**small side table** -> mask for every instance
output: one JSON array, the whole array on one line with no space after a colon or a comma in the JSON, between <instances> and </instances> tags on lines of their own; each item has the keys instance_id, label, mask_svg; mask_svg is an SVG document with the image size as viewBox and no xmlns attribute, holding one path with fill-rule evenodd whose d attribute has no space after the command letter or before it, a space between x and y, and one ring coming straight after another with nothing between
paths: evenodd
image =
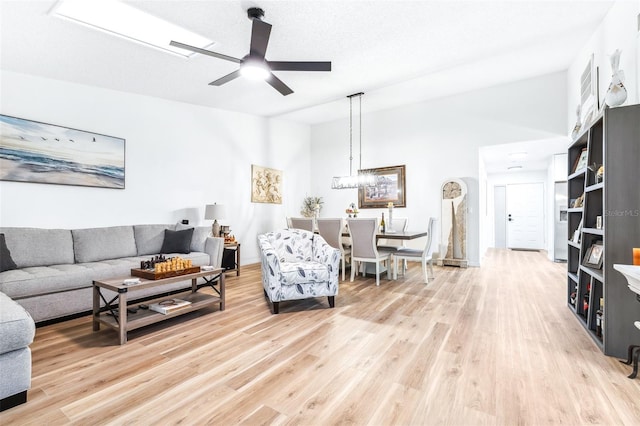
<instances>
[{"instance_id":1,"label":"small side table","mask_svg":"<svg viewBox=\"0 0 640 426\"><path fill-rule=\"evenodd\" d=\"M632 373L627 377L632 379L636 378L638 373L638 366L640 355L640 345L630 345L628 348L628 357L626 361L620 361L624 364L628 365L632 365ZM640 321L635 321L633 325L640 330ZM640 301L640 296L638 296L638 301Z\"/></svg>"},{"instance_id":2,"label":"small side table","mask_svg":"<svg viewBox=\"0 0 640 426\"><path fill-rule=\"evenodd\" d=\"M628 288L636 294L637 301L640 302L640 265L635 265L613 264L614 269L618 271L624 275L628 282ZM628 356L626 361L621 361L623 364L632 365L633 371L628 377L632 379L636 378L638 373L638 365L640 357L640 345L635 345L633 344L628 346ZM635 321L634 326L640 330L640 321Z\"/></svg>"},{"instance_id":3,"label":"small side table","mask_svg":"<svg viewBox=\"0 0 640 426\"><path fill-rule=\"evenodd\" d=\"M232 269L229 269L225 270L225 273L232 272L236 271L236 276L240 276L240 254L241 244L238 242L235 242L231 243L225 243L223 248L233 250L235 251L235 260L234 265L236 266Z\"/></svg>"}]
</instances>

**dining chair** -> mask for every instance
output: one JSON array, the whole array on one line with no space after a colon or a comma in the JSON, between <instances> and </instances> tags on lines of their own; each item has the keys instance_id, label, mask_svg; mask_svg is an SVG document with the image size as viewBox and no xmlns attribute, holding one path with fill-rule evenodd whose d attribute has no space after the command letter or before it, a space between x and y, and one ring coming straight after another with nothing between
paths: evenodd
<instances>
[{"instance_id":1,"label":"dining chair","mask_svg":"<svg viewBox=\"0 0 640 426\"><path fill-rule=\"evenodd\" d=\"M344 226L344 220L341 218L319 218L317 221L318 232L330 246L337 248L341 251L342 273L342 280L344 281L346 277L346 258L350 257L351 252L350 248L345 249L342 243L342 234Z\"/></svg>"},{"instance_id":2,"label":"dining chair","mask_svg":"<svg viewBox=\"0 0 640 426\"><path fill-rule=\"evenodd\" d=\"M290 220L290 228L308 230L306 231L314 232L314 219L312 218L296 218L292 217L288 220Z\"/></svg>"},{"instance_id":3,"label":"dining chair","mask_svg":"<svg viewBox=\"0 0 640 426\"><path fill-rule=\"evenodd\" d=\"M377 239L377 247L379 251L389 252L393 255L399 248L406 247L406 241L404 240L381 238ZM393 229L397 232L406 232L408 228L408 218L393 218ZM403 262L403 266L406 270L406 262Z\"/></svg>"},{"instance_id":4,"label":"dining chair","mask_svg":"<svg viewBox=\"0 0 640 426\"><path fill-rule=\"evenodd\" d=\"M421 262L422 266L422 271L424 278L424 282L428 283L430 279L434 279L433 266L433 259L432 259L434 248L433 241L437 220L433 217L429 219L428 228L427 240L423 250L404 248L400 248L393 254L394 264L394 279L397 279L398 271L398 261L410 261Z\"/></svg>"},{"instance_id":5,"label":"dining chair","mask_svg":"<svg viewBox=\"0 0 640 426\"><path fill-rule=\"evenodd\" d=\"M380 266L382 262L386 262L387 275L387 279L391 279L391 266L390 262L391 256L391 252L379 252L376 245L376 234L378 229L377 218L355 218L353 219L347 219L348 226L352 244L351 260L352 264L350 281L354 281L356 269L356 262L365 263L375 263L376 286L379 286L380 279L379 275L381 271Z\"/></svg>"},{"instance_id":6,"label":"dining chair","mask_svg":"<svg viewBox=\"0 0 640 426\"><path fill-rule=\"evenodd\" d=\"M392 239L380 238L377 242L378 249L389 249L396 250L400 247L405 247L405 240ZM406 232L408 228L408 218L393 218L392 222L393 224L393 230L400 232Z\"/></svg>"}]
</instances>

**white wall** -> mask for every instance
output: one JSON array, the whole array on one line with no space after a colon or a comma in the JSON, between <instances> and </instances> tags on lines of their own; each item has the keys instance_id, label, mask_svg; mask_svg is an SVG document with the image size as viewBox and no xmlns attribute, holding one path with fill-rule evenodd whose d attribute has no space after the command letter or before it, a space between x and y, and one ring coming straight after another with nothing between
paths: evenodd
<instances>
[{"instance_id":1,"label":"white wall","mask_svg":"<svg viewBox=\"0 0 640 426\"><path fill-rule=\"evenodd\" d=\"M479 164L478 149L482 146L548 138L566 134L566 80L563 72L475 91L442 99L371 113L366 112L366 93L363 98L363 152L362 167L367 168L406 164L407 178L407 208L396 210L396 216L408 216L412 229L426 229L428 216L440 217L440 186L445 179L452 177L464 178L469 186L470 201L468 243L468 256L471 264L478 265L481 258L479 236ZM350 202L357 202L357 190L331 190L330 185L332 176L348 174L349 126L348 119L311 126L311 192L325 200L322 216L345 216L344 211ZM381 209L362 211L362 216L380 216ZM358 153L356 149L354 168L358 167ZM350 107L345 97L345 111Z\"/></svg>"},{"instance_id":2,"label":"white wall","mask_svg":"<svg viewBox=\"0 0 640 426\"><path fill-rule=\"evenodd\" d=\"M601 24L595 29L591 38L577 53L568 70L568 114L567 133L570 134L576 122L575 108L580 102L580 83L581 75L593 52L595 64L599 69L599 95L601 104L611 79L610 55L618 48L622 51L619 68L624 71L626 78L624 84L628 90L628 96L625 105L640 103L640 72L638 68L640 63L640 38L638 34L638 14L640 14L640 0L631 1L617 1Z\"/></svg>"},{"instance_id":3,"label":"white wall","mask_svg":"<svg viewBox=\"0 0 640 426\"><path fill-rule=\"evenodd\" d=\"M244 264L259 261L256 242L256 234L284 226L284 216L297 211L304 195L309 192L310 126L137 95L3 71L0 76L2 95L1 113L7 115L120 137L126 139L126 189L122 190L11 182L0 182L0 225L5 226L27 226L51 228L74 228L149 223L173 223L185 218L198 225L211 223L204 220L204 206L214 202L225 204L229 218L221 223L230 225L232 232L243 245L242 260ZM250 203L251 163L284 170L283 205Z\"/></svg>"}]
</instances>

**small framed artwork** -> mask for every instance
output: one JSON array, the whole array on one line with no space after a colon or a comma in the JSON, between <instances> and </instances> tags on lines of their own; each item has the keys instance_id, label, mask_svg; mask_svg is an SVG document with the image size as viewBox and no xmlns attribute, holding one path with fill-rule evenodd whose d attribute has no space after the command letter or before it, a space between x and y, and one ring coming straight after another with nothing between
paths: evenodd
<instances>
[{"instance_id":1,"label":"small framed artwork","mask_svg":"<svg viewBox=\"0 0 640 426\"><path fill-rule=\"evenodd\" d=\"M251 165L252 169L251 202L260 203L282 204L282 185L283 171L255 165Z\"/></svg>"},{"instance_id":2,"label":"small framed artwork","mask_svg":"<svg viewBox=\"0 0 640 426\"><path fill-rule=\"evenodd\" d=\"M601 269L603 261L603 247L602 242L597 242L588 249L587 250L583 260L583 265L588 267L597 269Z\"/></svg>"},{"instance_id":3,"label":"small framed artwork","mask_svg":"<svg viewBox=\"0 0 640 426\"><path fill-rule=\"evenodd\" d=\"M390 202L396 207L406 207L405 170L405 165L378 168L363 170L359 170L359 174L370 174L374 176L374 184L358 188L359 208L386 208Z\"/></svg>"},{"instance_id":4,"label":"small framed artwork","mask_svg":"<svg viewBox=\"0 0 640 426\"><path fill-rule=\"evenodd\" d=\"M0 115L0 180L8 181L82 186L121 189L125 189L125 139L81 130L4 115Z\"/></svg>"},{"instance_id":5,"label":"small framed artwork","mask_svg":"<svg viewBox=\"0 0 640 426\"><path fill-rule=\"evenodd\" d=\"M573 173L577 172L579 170L583 169L587 167L588 155L587 149L585 148L581 151L580 155L574 164Z\"/></svg>"}]
</instances>

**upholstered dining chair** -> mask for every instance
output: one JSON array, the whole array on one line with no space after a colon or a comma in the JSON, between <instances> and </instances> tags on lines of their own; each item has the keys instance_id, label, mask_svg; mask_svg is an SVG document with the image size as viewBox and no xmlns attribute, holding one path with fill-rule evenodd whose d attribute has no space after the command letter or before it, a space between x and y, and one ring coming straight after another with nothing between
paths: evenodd
<instances>
[{"instance_id":1,"label":"upholstered dining chair","mask_svg":"<svg viewBox=\"0 0 640 426\"><path fill-rule=\"evenodd\" d=\"M386 252L390 252L392 256L399 248L406 247L406 240L378 238L377 243L377 247L379 251ZM397 218L393 217L393 230L397 232L406 232L408 228L408 218ZM406 269L406 262L403 262L403 268Z\"/></svg>"},{"instance_id":2,"label":"upholstered dining chair","mask_svg":"<svg viewBox=\"0 0 640 426\"><path fill-rule=\"evenodd\" d=\"M398 262L403 261L408 261L421 262L422 266L422 271L424 278L424 282L428 283L430 279L434 279L433 266L433 259L432 259L434 247L433 241L437 220L433 217L429 219L428 228L427 240L423 250L404 248L400 248L393 254L394 262L394 279L397 279L398 267ZM404 266L403 269L403 275L404 273Z\"/></svg>"},{"instance_id":3,"label":"upholstered dining chair","mask_svg":"<svg viewBox=\"0 0 640 426\"><path fill-rule=\"evenodd\" d=\"M391 263L390 264L391 254L388 252L379 252L376 245L376 235L378 226L376 218L356 218L352 219L347 219L349 231L352 240L351 267L351 276L350 281L354 281L357 262L371 263L375 263L376 272L376 286L379 286L380 279L379 276L381 263L385 262L387 269L387 279L390 279Z\"/></svg>"},{"instance_id":4,"label":"upholstered dining chair","mask_svg":"<svg viewBox=\"0 0 640 426\"><path fill-rule=\"evenodd\" d=\"M391 239L380 238L377 242L377 246L379 250L382 249L396 250L400 247L405 247L405 240ZM408 228L408 218L395 218L394 216L393 221L393 229L397 232L406 232Z\"/></svg>"},{"instance_id":5,"label":"upholstered dining chair","mask_svg":"<svg viewBox=\"0 0 640 426\"><path fill-rule=\"evenodd\" d=\"M319 218L317 221L318 232L331 247L338 248L341 252L342 274L342 280L344 281L346 277L346 259L350 257L351 252L351 248L345 249L342 243L342 234L344 226L344 222L342 218Z\"/></svg>"},{"instance_id":6,"label":"upholstered dining chair","mask_svg":"<svg viewBox=\"0 0 640 426\"><path fill-rule=\"evenodd\" d=\"M312 232L314 232L314 219L312 218L297 218L291 217L290 220L290 228L295 229L301 229L306 230Z\"/></svg>"}]
</instances>

